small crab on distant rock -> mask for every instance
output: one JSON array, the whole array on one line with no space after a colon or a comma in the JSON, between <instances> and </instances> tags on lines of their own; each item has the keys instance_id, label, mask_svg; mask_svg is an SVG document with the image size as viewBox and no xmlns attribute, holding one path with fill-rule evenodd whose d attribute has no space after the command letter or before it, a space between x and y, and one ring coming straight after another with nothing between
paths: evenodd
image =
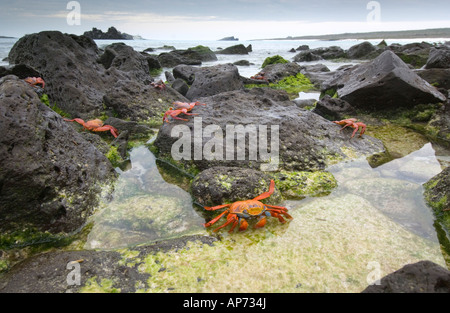
<instances>
[{"instance_id":1,"label":"small crab on distant rock","mask_svg":"<svg viewBox=\"0 0 450 313\"><path fill-rule=\"evenodd\" d=\"M166 86L164 82L161 80L160 80L156 82L151 82L150 85L156 89L159 90L166 90Z\"/></svg>"}]
</instances>

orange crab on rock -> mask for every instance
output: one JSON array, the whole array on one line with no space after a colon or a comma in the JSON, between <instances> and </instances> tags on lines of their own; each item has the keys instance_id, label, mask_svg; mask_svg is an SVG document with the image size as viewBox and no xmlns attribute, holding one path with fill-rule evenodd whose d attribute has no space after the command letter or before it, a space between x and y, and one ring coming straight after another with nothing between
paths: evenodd
<instances>
[{"instance_id":1,"label":"orange crab on rock","mask_svg":"<svg viewBox=\"0 0 450 313\"><path fill-rule=\"evenodd\" d=\"M169 110L165 112L163 119L166 123L170 123L169 121L169 117L171 117L174 119L182 120L185 121L189 121L186 119L184 119L177 116L181 114L190 115L197 115L199 114L188 113L188 110L186 109L181 109L175 110L172 108L169 109Z\"/></svg>"},{"instance_id":2,"label":"orange crab on rock","mask_svg":"<svg viewBox=\"0 0 450 313\"><path fill-rule=\"evenodd\" d=\"M184 119L177 116L181 114L190 115L197 115L199 114L189 113L196 105L206 105L199 102L197 102L187 103L178 101L173 103L174 107L172 107L167 111L166 111L162 120L170 124L169 120L169 116L175 119L186 121L189 121L186 119Z\"/></svg>"},{"instance_id":3,"label":"orange crab on rock","mask_svg":"<svg viewBox=\"0 0 450 313\"><path fill-rule=\"evenodd\" d=\"M28 77L24 79L24 81L33 86L33 87L37 85L41 85L41 86L44 90L45 86L45 81L40 77Z\"/></svg>"},{"instance_id":4,"label":"orange crab on rock","mask_svg":"<svg viewBox=\"0 0 450 313\"><path fill-rule=\"evenodd\" d=\"M174 107L175 110L184 109L186 109L188 112L192 110L195 106L200 105L207 105L202 103L201 103L198 101L190 103L183 102L177 101L173 103Z\"/></svg>"},{"instance_id":5,"label":"orange crab on rock","mask_svg":"<svg viewBox=\"0 0 450 313\"><path fill-rule=\"evenodd\" d=\"M156 82L151 82L150 85L156 89L161 90L166 90L166 86L164 82L161 80L160 80Z\"/></svg>"},{"instance_id":6,"label":"orange crab on rock","mask_svg":"<svg viewBox=\"0 0 450 313\"><path fill-rule=\"evenodd\" d=\"M116 138L118 137L118 132L116 128L110 125L104 125L102 120L98 119L91 120L86 122L80 118L76 118L71 120L69 119L63 119L66 121L70 122L74 122L74 121L82 125L86 130L98 132L106 131L110 131L112 135Z\"/></svg>"},{"instance_id":7,"label":"orange crab on rock","mask_svg":"<svg viewBox=\"0 0 450 313\"><path fill-rule=\"evenodd\" d=\"M272 179L270 183L269 191L265 192L251 200L239 201L230 204L226 204L213 207L203 207L209 211L213 211L225 208L228 208L219 215L207 223L204 224L205 228L211 226L227 214L227 221L221 226L214 230L215 233L220 229L232 224L231 228L229 231L230 234L238 224L239 226L239 231L243 231L247 229L248 223L246 219L253 218L258 218L258 220L254 227L257 228L262 228L266 224L268 216L276 217L282 223L286 223L286 220L282 217L284 216L289 219L293 219L294 218L287 213L288 209L284 207L268 205L258 201L270 197L274 191L275 185L274 181Z\"/></svg>"},{"instance_id":8,"label":"orange crab on rock","mask_svg":"<svg viewBox=\"0 0 450 313\"><path fill-rule=\"evenodd\" d=\"M345 125L341 128L341 132L344 128L351 126L350 127L354 128L354 130L351 137L352 138L354 137L356 133L359 129L361 126L361 131L359 137L362 137L366 129L366 124L365 124L361 122L355 122L358 120L354 118L348 118L350 119L346 119L339 121L333 121L333 123L335 123L339 125Z\"/></svg>"}]
</instances>

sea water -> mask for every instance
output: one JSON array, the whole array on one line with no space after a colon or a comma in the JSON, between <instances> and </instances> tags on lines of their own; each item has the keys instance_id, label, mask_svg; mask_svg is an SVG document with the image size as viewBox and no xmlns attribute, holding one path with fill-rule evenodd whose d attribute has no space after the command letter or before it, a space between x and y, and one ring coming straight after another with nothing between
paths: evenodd
<instances>
[{"instance_id":1,"label":"sea water","mask_svg":"<svg viewBox=\"0 0 450 313\"><path fill-rule=\"evenodd\" d=\"M312 49L322 47L338 46L345 50L364 41L368 41L376 45L384 39L376 39L374 40L339 40L333 41L311 40L258 40L238 41L172 40L94 40L100 49L104 48L108 45L117 42L123 42L132 47L137 51L141 52L148 48L154 48L154 52L149 53L158 55L171 49L155 49L166 46L181 50L201 45L208 47L213 51L217 51L234 45L241 44L247 46L252 45L252 51L247 55L225 55L217 54L218 61L203 62L202 66L211 66L216 64L231 63L241 60L247 60L252 64L249 66L239 66L239 71L241 76L248 77L252 76L259 72L262 64L267 57L275 55L279 55L288 60L292 60L297 53L289 52L293 47L295 49L303 45L307 45ZM14 44L19 38L0 38L0 66L6 66L10 63L5 59L8 55L10 50ZM404 44L423 41L433 43L442 43L449 40L448 38L422 38L418 39L385 39L388 45L395 43ZM299 64L308 64L321 63L327 66L332 72L341 66L347 64L358 63L347 60L340 62L323 60L319 61Z\"/></svg>"}]
</instances>

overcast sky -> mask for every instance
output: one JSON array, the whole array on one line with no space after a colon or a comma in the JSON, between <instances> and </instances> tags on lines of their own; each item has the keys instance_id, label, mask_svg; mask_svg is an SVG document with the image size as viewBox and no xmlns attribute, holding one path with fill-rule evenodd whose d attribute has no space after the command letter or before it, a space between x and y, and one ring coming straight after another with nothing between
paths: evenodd
<instances>
[{"instance_id":1,"label":"overcast sky","mask_svg":"<svg viewBox=\"0 0 450 313\"><path fill-rule=\"evenodd\" d=\"M383 0L377 1L355 0L236 0L143 0L134 1L120 0L79 1L80 15L74 6L67 7L70 1L54 0L28 1L22 0L0 0L0 35L7 36L20 37L25 34L46 30L58 30L69 33L80 34L95 27L106 31L108 27L114 26L120 31L150 39L219 39L226 36L236 36L243 40L280 37L351 32L417 29L450 27L450 0ZM79 17L80 25L69 25Z\"/></svg>"}]
</instances>

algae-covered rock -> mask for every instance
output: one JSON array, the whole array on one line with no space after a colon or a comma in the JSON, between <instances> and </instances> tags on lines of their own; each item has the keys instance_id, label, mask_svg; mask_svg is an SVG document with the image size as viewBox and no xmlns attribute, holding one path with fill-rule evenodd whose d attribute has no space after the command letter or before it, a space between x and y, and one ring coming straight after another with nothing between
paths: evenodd
<instances>
[{"instance_id":1,"label":"algae-covered rock","mask_svg":"<svg viewBox=\"0 0 450 313\"><path fill-rule=\"evenodd\" d=\"M206 206L212 206L244 200L250 200L263 193L269 191L271 176L265 173L256 170L240 168L220 167L214 167L201 172L194 180L191 187L193 195L198 202ZM278 189L276 183L276 188L272 196L262 202L274 205L282 201L282 197Z\"/></svg>"},{"instance_id":2,"label":"algae-covered rock","mask_svg":"<svg viewBox=\"0 0 450 313\"><path fill-rule=\"evenodd\" d=\"M271 173L270 176L273 177L282 195L287 199L301 199L305 197L323 196L329 194L337 185L337 181L331 173L325 171L307 172L299 172L279 171L281 172Z\"/></svg>"},{"instance_id":3,"label":"algae-covered rock","mask_svg":"<svg viewBox=\"0 0 450 313\"><path fill-rule=\"evenodd\" d=\"M448 167L424 184L425 189L424 194L426 200L428 204L433 210L437 222L443 230L440 235L440 240L446 252L450 255L450 239L449 235L450 231L450 167Z\"/></svg>"},{"instance_id":4,"label":"algae-covered rock","mask_svg":"<svg viewBox=\"0 0 450 313\"><path fill-rule=\"evenodd\" d=\"M267 65L276 64L282 64L290 62L279 55L274 55L276 56L268 57L266 58L263 63L261 67L261 68L265 68Z\"/></svg>"}]
</instances>

